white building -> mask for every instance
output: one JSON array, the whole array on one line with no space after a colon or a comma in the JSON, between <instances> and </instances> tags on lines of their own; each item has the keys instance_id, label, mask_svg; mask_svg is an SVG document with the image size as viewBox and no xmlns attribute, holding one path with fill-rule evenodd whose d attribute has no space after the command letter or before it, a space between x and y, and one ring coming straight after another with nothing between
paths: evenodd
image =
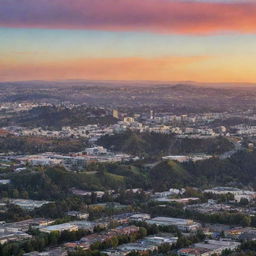
<instances>
[{"instance_id":1,"label":"white building","mask_svg":"<svg viewBox=\"0 0 256 256\"><path fill-rule=\"evenodd\" d=\"M105 148L101 146L96 146L98 147L87 148L85 149L85 153L88 155L94 155L107 154L107 149L105 149Z\"/></svg>"},{"instance_id":2,"label":"white building","mask_svg":"<svg viewBox=\"0 0 256 256\"><path fill-rule=\"evenodd\" d=\"M133 221L143 221L148 220L152 217L148 214L145 214L141 213L139 214L135 214L129 217L130 220Z\"/></svg>"},{"instance_id":3,"label":"white building","mask_svg":"<svg viewBox=\"0 0 256 256\"><path fill-rule=\"evenodd\" d=\"M187 232L195 231L199 229L202 226L198 223L193 221L194 220L188 219L173 218L165 217L158 217L145 221L149 224L154 224L160 226L176 226L179 230Z\"/></svg>"},{"instance_id":4,"label":"white building","mask_svg":"<svg viewBox=\"0 0 256 256\"><path fill-rule=\"evenodd\" d=\"M227 187L215 187L215 188L204 190L204 193L211 193L220 195L223 194L230 194L234 195L234 199L239 202L242 198L246 198L249 202L250 201L256 198L256 192L252 191L237 189L239 188Z\"/></svg>"}]
</instances>

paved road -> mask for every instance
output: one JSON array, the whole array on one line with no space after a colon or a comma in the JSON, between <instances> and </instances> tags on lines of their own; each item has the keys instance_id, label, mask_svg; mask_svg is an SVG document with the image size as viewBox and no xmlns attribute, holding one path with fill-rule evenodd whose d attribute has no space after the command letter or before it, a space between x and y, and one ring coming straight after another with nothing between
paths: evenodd
<instances>
[{"instance_id":1,"label":"paved road","mask_svg":"<svg viewBox=\"0 0 256 256\"><path fill-rule=\"evenodd\" d=\"M225 159L229 158L237 152L243 149L242 145L238 142L231 140L229 141L232 142L234 145L234 149L230 151L226 152L219 156L220 159Z\"/></svg>"}]
</instances>

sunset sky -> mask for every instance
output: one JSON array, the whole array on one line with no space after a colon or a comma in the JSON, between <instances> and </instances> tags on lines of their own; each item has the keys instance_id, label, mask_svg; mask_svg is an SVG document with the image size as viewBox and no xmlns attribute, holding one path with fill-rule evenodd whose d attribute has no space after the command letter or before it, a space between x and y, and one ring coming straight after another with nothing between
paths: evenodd
<instances>
[{"instance_id":1,"label":"sunset sky","mask_svg":"<svg viewBox=\"0 0 256 256\"><path fill-rule=\"evenodd\" d=\"M214 82L256 82L256 1L240 0L0 0L0 81L29 80L39 79L46 80L73 79L133 80L183 81Z\"/></svg>"}]
</instances>

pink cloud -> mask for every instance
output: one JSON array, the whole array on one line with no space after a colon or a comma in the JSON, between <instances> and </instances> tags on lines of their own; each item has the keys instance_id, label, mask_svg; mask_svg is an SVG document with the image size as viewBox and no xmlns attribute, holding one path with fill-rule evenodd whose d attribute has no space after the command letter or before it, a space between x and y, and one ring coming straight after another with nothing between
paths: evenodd
<instances>
[{"instance_id":1,"label":"pink cloud","mask_svg":"<svg viewBox=\"0 0 256 256\"><path fill-rule=\"evenodd\" d=\"M203 34L231 32L248 33L256 33L256 3L250 2L214 2L198 2L174 0L1 0L0 7L0 25L1 27L65 29L86 29L116 31L147 31L159 33Z\"/></svg>"}]
</instances>

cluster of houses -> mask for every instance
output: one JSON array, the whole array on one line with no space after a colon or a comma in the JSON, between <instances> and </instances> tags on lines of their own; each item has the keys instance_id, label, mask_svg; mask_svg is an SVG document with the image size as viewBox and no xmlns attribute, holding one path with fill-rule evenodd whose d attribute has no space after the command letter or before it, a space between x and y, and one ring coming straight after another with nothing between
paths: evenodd
<instances>
[{"instance_id":1,"label":"cluster of houses","mask_svg":"<svg viewBox=\"0 0 256 256\"><path fill-rule=\"evenodd\" d=\"M102 243L115 237L117 237L123 235L129 235L133 233L135 233L139 231L139 227L135 226L126 226L122 227L123 226L105 231L104 232L91 234L82 238L78 241L69 243L66 243L65 246L69 251L75 249L79 248L84 250L88 250L93 244L98 243Z\"/></svg>"},{"instance_id":2,"label":"cluster of houses","mask_svg":"<svg viewBox=\"0 0 256 256\"><path fill-rule=\"evenodd\" d=\"M51 152L33 155L27 155L20 157L15 157L15 160L25 164L27 163L33 166L57 166L57 165L65 167L68 170L80 170L85 168L89 163L96 162L120 162L132 160L137 159L127 154L110 152L103 147L98 146L96 147L86 148L83 152L73 153L66 155L62 155Z\"/></svg>"},{"instance_id":3,"label":"cluster of houses","mask_svg":"<svg viewBox=\"0 0 256 256\"><path fill-rule=\"evenodd\" d=\"M68 256L68 254L67 250L63 247L55 247L57 248L52 248L46 251L40 252L36 251L28 253L23 254L23 256Z\"/></svg>"},{"instance_id":4,"label":"cluster of houses","mask_svg":"<svg viewBox=\"0 0 256 256\"><path fill-rule=\"evenodd\" d=\"M19 241L32 238L33 237L26 232L32 227L35 228L40 228L51 224L55 221L42 218L36 218L34 219L30 219L18 222L9 223L1 222L0 225L0 244L3 244L9 242L15 241Z\"/></svg>"},{"instance_id":5,"label":"cluster of houses","mask_svg":"<svg viewBox=\"0 0 256 256\"><path fill-rule=\"evenodd\" d=\"M203 242L194 244L192 247L180 249L177 254L180 256L203 256L220 255L223 251L228 250L233 250L237 249L240 245L242 243L233 241L223 239L221 240L206 240Z\"/></svg>"},{"instance_id":6,"label":"cluster of houses","mask_svg":"<svg viewBox=\"0 0 256 256\"><path fill-rule=\"evenodd\" d=\"M20 241L32 238L28 231L31 227L35 228L44 233L85 230L90 234L75 242L67 243L60 248L47 252L49 256L65 255L66 251L71 251L80 248L87 251L94 243L99 242L101 243L116 236L123 235L129 235L139 231L137 224L139 222L144 222L151 225L170 227L176 227L182 234L193 234L200 229L207 235L208 239L200 243L197 243L187 248L183 248L177 251L178 255L183 256L208 256L221 253L225 249L233 250L239 246L241 240L256 240L256 229L248 227L247 228L231 226L219 229L225 234L221 238L220 234L216 235L218 232L207 230L204 225L191 219L174 218L161 216L153 217L146 213L136 212L129 212L127 205L122 205L118 203L106 203L103 202L89 205L88 208L97 207L122 209L125 213L102 218L94 221L87 221L89 214L86 212L72 211L68 211L67 215L75 218L72 221L60 224L54 224L54 220L40 219L31 219L19 222L11 223L0 223L0 245L12 241ZM201 212L207 214L222 211L231 211L234 207L227 203L217 203L217 201L210 200L206 203L197 203L196 201L201 199L194 197L184 197L186 190L170 188L170 190L161 192L151 192L151 199L161 203L161 207L171 202L176 202L184 204L184 208ZM141 253L157 251L162 244L167 244L171 245L177 243L177 237L172 234L164 233L146 237L140 240L130 243L122 244L115 248L110 248L103 251L106 255L119 256L126 255L133 251ZM250 202L256 198L256 193L253 191L244 190L232 187L218 187L205 190L203 192L217 195L232 194L238 203L242 198L246 198ZM21 199L10 199L9 203L17 205L27 211L33 210L51 202ZM84 191L73 188L72 193L82 196L90 196L94 193L100 201L103 196L105 191ZM95 232L97 226L106 230L100 233ZM11 181L2 180L2 186L8 185ZM26 255L30 256L43 255L35 252ZM133 189L132 192L138 193L144 191L140 189ZM113 229L109 229L113 222L117 227ZM116 193L116 191L106 191L111 194ZM56 253L61 251L61 254L53 254Z\"/></svg>"},{"instance_id":7,"label":"cluster of houses","mask_svg":"<svg viewBox=\"0 0 256 256\"><path fill-rule=\"evenodd\" d=\"M145 238L132 243L123 244L118 246L115 248L108 249L101 252L103 253L110 256L118 256L116 255L123 256L127 255L130 253L134 251L138 252L142 254L150 252L156 252L161 245L165 244L172 245L176 243L179 237L175 237L171 234L165 233L161 233L163 234L159 234L145 237Z\"/></svg>"},{"instance_id":8,"label":"cluster of houses","mask_svg":"<svg viewBox=\"0 0 256 256\"><path fill-rule=\"evenodd\" d=\"M240 189L232 187L215 187L215 188L204 190L204 193L210 193L218 195L231 194L234 196L235 201L240 202L242 198L243 199L247 199L249 201L251 201L255 199L256 197L256 192L247 190Z\"/></svg>"},{"instance_id":9,"label":"cluster of houses","mask_svg":"<svg viewBox=\"0 0 256 256\"><path fill-rule=\"evenodd\" d=\"M208 256L216 254L219 255L226 249L233 250L239 247L241 240L256 240L256 229L252 228L234 227L221 227L219 230L224 230L224 239L214 235L218 229L215 227L202 227L201 224L190 219L173 218L160 216L152 218L149 214L143 213L125 213L104 218L93 221L84 220L89 216L80 216L78 212L68 212L68 215L75 217L79 220L77 220L55 225L53 220L43 219L31 219L19 222L11 223L0 223L0 243L3 244L7 242L24 240L32 238L28 231L31 227L45 233L84 230L88 231L90 234L83 237L78 241L73 242L69 242L57 248L52 248L42 254L42 252L33 252L25 254L27 256L40 256L44 255L49 256L64 256L73 251L79 248L82 250L88 250L96 243L102 243L116 237L138 233L140 229L133 223L141 222L145 222L149 225L176 227L183 235L194 234L197 230L202 230L208 238L200 243L196 243L187 248L182 248L177 251L178 256ZM105 250L101 253L112 256L124 256L134 251L142 254L150 252L157 252L160 245L167 244L171 245L176 244L178 237L170 233L157 233L159 234L147 236L136 241L119 245ZM97 226L106 230L99 233L94 231ZM110 224L115 221L116 228L110 228Z\"/></svg>"},{"instance_id":10,"label":"cluster of houses","mask_svg":"<svg viewBox=\"0 0 256 256\"><path fill-rule=\"evenodd\" d=\"M132 116L121 115L117 110L113 110L113 117L116 118L116 123L108 126L104 125L100 126L96 124L91 124L83 126L72 127L68 126L63 126L61 130L47 130L40 127L32 128L13 126L5 127L3 130L11 134L18 136L39 136L59 138L71 137L82 138L87 138L89 142L94 143L101 137L105 135L110 135L128 130L132 130L140 132L150 132L172 134L179 136L203 138L214 137L221 135L228 136L230 135L225 126L221 126L217 129L213 129L208 125L214 120L230 118L233 114L223 113L206 113L191 115L171 115L168 113L160 113L157 115L150 111L150 115L144 116L139 114L135 114ZM233 128L237 130L236 135L251 134L255 134L255 126L248 127L238 127Z\"/></svg>"}]
</instances>

